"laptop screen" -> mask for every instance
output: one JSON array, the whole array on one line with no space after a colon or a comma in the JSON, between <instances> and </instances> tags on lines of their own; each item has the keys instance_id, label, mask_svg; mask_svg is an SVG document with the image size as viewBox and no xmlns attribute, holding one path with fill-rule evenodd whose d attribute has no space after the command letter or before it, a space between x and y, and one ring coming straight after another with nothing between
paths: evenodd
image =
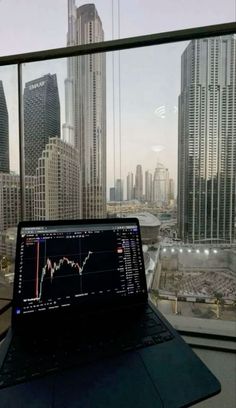
<instances>
[{"instance_id":1,"label":"laptop screen","mask_svg":"<svg viewBox=\"0 0 236 408\"><path fill-rule=\"evenodd\" d=\"M24 222L19 224L18 231L13 307L13 315L18 316L49 313L52 311L99 305L109 302L135 301L146 298L146 283L138 219L104 219L102 220L88 220L72 221Z\"/></svg>"}]
</instances>

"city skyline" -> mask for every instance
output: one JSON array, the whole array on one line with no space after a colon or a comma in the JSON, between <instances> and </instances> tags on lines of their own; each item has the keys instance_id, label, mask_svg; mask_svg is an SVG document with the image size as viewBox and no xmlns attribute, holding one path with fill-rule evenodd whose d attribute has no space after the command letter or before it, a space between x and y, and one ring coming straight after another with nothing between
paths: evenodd
<instances>
[{"instance_id":1,"label":"city skyline","mask_svg":"<svg viewBox=\"0 0 236 408\"><path fill-rule=\"evenodd\" d=\"M0 54L6 55L45 50L55 56L57 48L93 43L121 38L120 44L132 48L110 52L86 54L76 57L51 59L0 67L0 269L4 284L13 281L17 224L23 220L76 220L90 218L136 217L140 222L142 247L146 277L150 298L167 316L181 314L199 326L198 318L218 319L213 322L219 326L222 319L227 330L226 320L235 320L233 313L236 283L236 96L236 34L184 41L178 41L179 35L170 31L198 27L185 33L190 38L198 38L202 27L219 33L221 29L209 25L231 22L236 14L236 0L228 0L226 5L220 0L168 0L164 2L132 0L95 0L94 4L76 0L20 0L16 1L0 0ZM164 32L173 39L170 43L133 48L127 37ZM57 268L64 259L71 263L70 253L61 255L54 263ZM40 299L43 292L35 289L36 298ZM75 255L84 258L80 247ZM51 257L48 261L49 269L53 264ZM86 260L92 252L85 252ZM161 291L162 299L156 296Z\"/></svg>"},{"instance_id":2,"label":"city skyline","mask_svg":"<svg viewBox=\"0 0 236 408\"><path fill-rule=\"evenodd\" d=\"M155 169L153 171L147 170L140 164L136 164L136 171L129 171L124 179L116 178L114 186L110 187L109 201L129 201L136 200L142 202L156 203L157 207L168 206L171 202L173 203L175 199L175 186L173 178L169 174L169 170L161 163L157 162Z\"/></svg>"},{"instance_id":3,"label":"city skyline","mask_svg":"<svg viewBox=\"0 0 236 408\"><path fill-rule=\"evenodd\" d=\"M167 130L166 126L168 122L175 123L175 132L177 132L177 109L176 105L163 104L156 108L152 113L158 126L155 130L158 134L158 139L156 136L149 139L149 135L145 134L145 137L136 132L128 128L130 127L125 117L123 122L118 124L117 131L119 131L119 127L126 128L124 134L128 134L128 138L122 138L122 144L117 143L119 138L117 138L114 144L113 151L116 147L115 155L111 154L112 149L109 150L108 158L108 162L120 154L121 160L116 160L117 167L114 171L114 173L111 177L108 170L109 178L108 186L112 184L112 179L123 178L126 173L127 165L127 156L130 161L135 160L141 162L135 158L139 155L145 160L145 156L148 155L149 169L149 174L150 172L150 164L154 163L160 156L160 158L168 156L169 162L165 167L169 168L169 164L172 168L172 172L175 183L177 178L176 173L173 169L177 169L177 137L175 143L171 143L169 139L173 139L173 136L169 134L169 129ZM72 122L76 123L75 117L73 118L73 113L76 109L72 108L76 98L78 105L83 105L83 99L81 99L78 92L77 96L73 96L75 99L70 102L72 103L65 103L66 109L64 115L63 139L73 144L77 144L81 153L83 150L83 142L84 138L78 138L78 134L85 134L84 130L78 132L78 130L75 131L75 126ZM72 88L76 89L78 88L75 84L75 78L73 79L74 72L77 70L74 63L75 59L72 58L68 60L67 69L68 67L67 74L63 80L65 80L67 98L65 98L64 102L68 102L73 94ZM149 116L143 117L142 118L141 111L137 105L137 101L133 99L133 95L129 95L125 94L124 103L121 107L121 117L130 103L132 101L136 116L133 122L136 130L141 120L146 124ZM136 71L130 73L131 75L124 76L124 86L130 81L131 76L132 76L133 83L137 81L137 76L139 69ZM80 118L86 116L82 110L78 111L79 113L77 123L79 122L79 126L82 127L86 126L87 121L83 122ZM75 30L69 27L68 34L68 45L72 45L74 41L72 34ZM88 158L88 154L84 154L80 159L81 165L86 168L86 172L90 173L91 169L86 160L86 166L82 164L85 157ZM154 50L164 49L161 47L151 47L145 51L150 57L153 53ZM149 103L148 97L153 101L153 95L150 95L148 91L144 96L144 105ZM137 60L140 55L140 51L143 53L143 50L139 50L133 55L135 56L133 66L137 66ZM143 144L144 139L146 140L145 149L141 150L139 149L140 137L141 136ZM30 70L26 69L23 76L25 82ZM79 75L77 81L82 82L84 78ZM91 165L96 160L96 154L91 161ZM162 141L166 139L167 144L157 143ZM28 64L28 67L31 68L38 65ZM111 141L111 135L109 132L109 136L108 145ZM88 5L78 7L77 10L82 9ZM74 2L71 0L69 3L72 8ZM72 113L72 115L68 120L68 112ZM71 21L72 11L69 15L69 21ZM85 78L85 82L88 86L89 80ZM135 145L135 155L131 155L134 148ZM128 55L128 60L130 64L131 55ZM100 146L105 146L104 139ZM71 135L67 131L68 129L72 131ZM41 65L41 71L44 64L38 64ZM89 103L86 110L89 111ZM105 167L104 160L102 160L104 168ZM109 121L109 117L107 114L107 121ZM106 167L110 170L111 166ZM123 55L128 54L125 51ZM62 82L60 78L60 87ZM85 38L83 42L87 42ZM145 90L149 90L147 86ZM158 91L154 94L158 95ZM146 176L150 178L150 174ZM97 197L95 193L93 197ZM145 75L145 82L147 79ZM98 55L94 56L98 58ZM57 73L53 74L57 76ZM88 134L89 130L88 130L86 134ZM171 44L171 49L173 49ZM124 88L126 91L126 86ZM85 187L83 187L85 192ZM90 150L92 145L91 143ZM74 21L76 21L76 17ZM31 82L29 81L25 83ZM140 104L139 99L138 102Z\"/></svg>"},{"instance_id":4,"label":"city skyline","mask_svg":"<svg viewBox=\"0 0 236 408\"><path fill-rule=\"evenodd\" d=\"M178 101L180 70L179 58L186 44L177 43L172 45L139 50L131 50L127 52L120 52L121 82L121 107L123 106L121 114L121 130L122 142L126 141L122 148L122 170L118 164L114 175L113 170L114 155L113 114L115 112L116 141L115 146L119 158L119 143L118 102L115 94L116 106L113 107L112 84L112 56L107 54L107 149L108 187L112 185L115 178L127 172L128 162L132 157L127 157L126 151L132 149L133 137L136 133L136 151L141 163L141 155L145 162L152 162L151 168L155 165L156 159L154 150L156 145L161 145L165 148L160 153L160 160L165 163L172 173L177 173L177 115L176 108ZM227 7L223 7L220 1L207 0L209 8L205 8L205 2L201 0L197 3L191 0L186 1L184 15L178 7L173 14L174 18L170 18L170 5L175 9L175 4L171 2L159 5L157 11L155 1L149 0L150 6L133 1L120 4L120 29L118 33L118 3L114 0L114 15L112 20L112 5L106 1L98 0L95 3L104 26L105 40L133 35L140 35L144 33L171 30L194 26L231 21L234 8L234 1L227 3ZM47 16L43 11L42 2L35 1L31 3L23 0L13 6L1 0L0 29L1 37L7 40L0 43L0 53L4 55L57 47L66 46L67 18L67 0L53 0L47 4ZM6 79L5 85L10 117L10 152L11 170L19 172L17 100L15 90L16 86L16 67L1 67L1 77ZM64 81L66 77L66 61L49 61L45 63L25 64L23 68L23 83L51 72L57 73L59 92L61 104L61 124L65 123L64 102ZM17 35L19 41L12 41L11 33L17 30L19 21L23 21ZM117 70L117 54L115 54L115 93L117 94L118 75ZM132 114L133 110L137 111L137 120L133 121ZM160 117L158 113L163 106L166 113ZM130 21L135 6L136 19ZM153 95L148 92L150 85L153 89ZM143 95L145 104L141 105L138 101L142 101ZM82 1L77 1L77 6L83 5ZM204 3L204 13L199 12L202 8ZM150 63L153 67L153 73L150 69ZM175 65L175 70L170 69ZM31 28L31 34L27 33Z\"/></svg>"}]
</instances>

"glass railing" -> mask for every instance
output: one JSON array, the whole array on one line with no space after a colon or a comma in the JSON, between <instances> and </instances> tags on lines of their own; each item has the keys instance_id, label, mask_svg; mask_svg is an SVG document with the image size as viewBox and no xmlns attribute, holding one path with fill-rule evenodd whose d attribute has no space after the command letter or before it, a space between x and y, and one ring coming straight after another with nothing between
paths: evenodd
<instances>
[{"instance_id":1,"label":"glass railing","mask_svg":"<svg viewBox=\"0 0 236 408\"><path fill-rule=\"evenodd\" d=\"M19 57L18 65L0 66L0 99L0 118L9 117L8 129L10 166L0 173L0 211L1 219L0 286L2 299L10 297L14 272L14 253L17 223L22 219L66 219L137 216L140 220L147 282L151 301L169 318L188 319L188 325L198 327L205 322L213 322L211 331L227 321L229 333L236 318L236 260L235 219L236 214L235 189L236 159L234 146L235 142L236 94L235 66L236 56L235 24L219 31L197 31L178 33L178 39L158 36L120 41L94 47L80 48L51 53L35 54Z\"/></svg>"}]
</instances>

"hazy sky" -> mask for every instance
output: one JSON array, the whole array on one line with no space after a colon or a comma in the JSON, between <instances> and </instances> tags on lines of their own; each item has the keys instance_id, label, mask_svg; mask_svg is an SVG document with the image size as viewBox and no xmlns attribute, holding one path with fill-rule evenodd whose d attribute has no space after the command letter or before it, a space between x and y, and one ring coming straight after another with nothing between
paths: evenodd
<instances>
[{"instance_id":1,"label":"hazy sky","mask_svg":"<svg viewBox=\"0 0 236 408\"><path fill-rule=\"evenodd\" d=\"M171 177L176 180L177 162L177 108L180 85L180 61L181 55L187 44L174 44L130 50L120 52L120 93L118 87L118 52L115 56L114 99L112 83L112 54L107 54L107 137L108 169L108 186L112 185L114 178L125 177L128 171L134 171L137 163L142 164L144 169L154 170L157 159L169 168ZM170 30L236 21L236 0L119 0L95 0L95 4L102 21L106 40L117 38L120 30L120 37L126 37ZM0 56L65 46L67 29L67 0L0 0ZM18 170L17 138L16 79L16 67L0 67L0 77L4 82L10 120L11 164L12 170ZM66 68L65 61L59 60L28 65L24 67L24 80L27 81L48 73L57 73L61 103L62 124L64 120L64 80L66 76ZM114 149L113 121L115 121L115 130L116 168L114 177ZM121 126L119 129L119 95L121 110ZM120 159L119 136L121 136L121 170L119 164ZM118 7L120 3L120 24L118 24ZM112 31L112 5L114 26ZM86 2L77 1L78 6ZM115 118L113 105L115 99Z\"/></svg>"}]
</instances>

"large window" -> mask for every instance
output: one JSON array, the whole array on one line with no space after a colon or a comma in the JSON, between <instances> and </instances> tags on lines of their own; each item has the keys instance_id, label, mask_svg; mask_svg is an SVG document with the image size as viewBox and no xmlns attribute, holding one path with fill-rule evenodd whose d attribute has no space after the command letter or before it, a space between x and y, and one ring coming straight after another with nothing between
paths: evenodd
<instances>
[{"instance_id":1,"label":"large window","mask_svg":"<svg viewBox=\"0 0 236 408\"><path fill-rule=\"evenodd\" d=\"M235 63L236 59L236 40L234 34L196 37L198 30L176 43L174 35L170 43L139 47L137 42L134 48L110 51L109 46L104 52L58 58L41 59L16 65L0 66L0 166L0 198L0 289L7 287L10 293L14 270L14 251L16 235L16 226L20 219L32 219L93 218L117 216L136 216L140 219L147 281L151 299L170 319L188 317L195 326L202 324L198 319L213 323L212 330L223 322L230 334L235 317L236 287L235 223L236 217L236 153L235 149L236 97ZM151 8L136 14L139 25L125 23L133 8L141 9L143 2L131 1L125 15L125 3L111 2L109 14L113 16L113 32L111 36L111 18L103 15L104 1L91 5L86 5L79 9L81 42L75 30L75 13L70 21L68 40L68 45L103 41L106 25L110 20L110 39L119 36L148 33L154 31L154 19ZM202 20L189 19L189 25L181 20L157 25L160 31L189 27L193 24L228 22L236 4L228 2L229 8L220 14L221 20L214 19L214 13L201 14ZM158 12L167 15L171 2L167 2ZM65 44L47 42L47 48L61 46ZM61 1L53 12L57 13L66 3ZM65 9L60 16L67 22ZM7 12L4 0L0 6ZM215 3L214 11L223 5ZM178 6L184 8L184 2L178 2ZM150 24L142 28L150 17ZM50 38L55 40L55 31ZM36 44L34 50L42 48ZM151 2L154 9L157 2Z\"/></svg>"}]
</instances>

